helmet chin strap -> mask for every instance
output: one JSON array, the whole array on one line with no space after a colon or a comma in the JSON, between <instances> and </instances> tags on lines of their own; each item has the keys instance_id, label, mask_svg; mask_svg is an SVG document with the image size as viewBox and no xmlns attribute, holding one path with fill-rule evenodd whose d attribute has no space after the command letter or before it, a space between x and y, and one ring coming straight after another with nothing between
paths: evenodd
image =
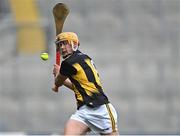
<instances>
[{"instance_id":1,"label":"helmet chin strap","mask_svg":"<svg viewBox=\"0 0 180 136\"><path fill-rule=\"evenodd\" d=\"M62 56L63 58L64 59L65 59L72 55L72 53L68 53L66 56Z\"/></svg>"},{"instance_id":2,"label":"helmet chin strap","mask_svg":"<svg viewBox=\"0 0 180 136\"><path fill-rule=\"evenodd\" d=\"M72 55L70 54L65 55L67 56L62 56L64 60L65 59L69 57L68 56Z\"/></svg>"},{"instance_id":3,"label":"helmet chin strap","mask_svg":"<svg viewBox=\"0 0 180 136\"><path fill-rule=\"evenodd\" d=\"M70 41L71 46L73 51L78 51L77 50L78 48L77 44L75 47L73 41ZM63 59L65 59L69 57L71 55L72 55L73 52L71 53L69 53L65 56L63 56Z\"/></svg>"},{"instance_id":4,"label":"helmet chin strap","mask_svg":"<svg viewBox=\"0 0 180 136\"><path fill-rule=\"evenodd\" d=\"M73 41L70 41L71 46L73 51L76 51L78 48L78 46L74 46L74 45Z\"/></svg>"}]
</instances>

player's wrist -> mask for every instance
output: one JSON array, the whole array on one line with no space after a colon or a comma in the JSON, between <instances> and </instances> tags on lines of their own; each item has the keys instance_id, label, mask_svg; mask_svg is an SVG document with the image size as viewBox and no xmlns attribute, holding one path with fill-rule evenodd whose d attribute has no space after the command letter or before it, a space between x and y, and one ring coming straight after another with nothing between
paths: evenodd
<instances>
[{"instance_id":1,"label":"player's wrist","mask_svg":"<svg viewBox=\"0 0 180 136\"><path fill-rule=\"evenodd\" d=\"M54 84L56 87L60 87L61 85L59 82L58 77L56 77L55 80Z\"/></svg>"},{"instance_id":2,"label":"player's wrist","mask_svg":"<svg viewBox=\"0 0 180 136\"><path fill-rule=\"evenodd\" d=\"M57 88L59 87L58 83L55 82L54 87L58 87Z\"/></svg>"},{"instance_id":3,"label":"player's wrist","mask_svg":"<svg viewBox=\"0 0 180 136\"><path fill-rule=\"evenodd\" d=\"M52 88L52 89L54 92L58 92L58 87L54 84Z\"/></svg>"}]
</instances>

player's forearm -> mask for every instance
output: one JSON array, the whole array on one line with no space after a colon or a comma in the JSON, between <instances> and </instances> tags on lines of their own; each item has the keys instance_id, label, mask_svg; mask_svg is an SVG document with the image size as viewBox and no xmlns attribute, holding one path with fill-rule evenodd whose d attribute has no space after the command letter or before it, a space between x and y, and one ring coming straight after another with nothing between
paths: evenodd
<instances>
[{"instance_id":1,"label":"player's forearm","mask_svg":"<svg viewBox=\"0 0 180 136\"><path fill-rule=\"evenodd\" d=\"M58 92L58 88L64 83L62 81L58 79L58 75L57 78L56 76L54 80L54 84L52 88L52 89L54 92ZM62 83L61 84L61 82L62 82Z\"/></svg>"},{"instance_id":2,"label":"player's forearm","mask_svg":"<svg viewBox=\"0 0 180 136\"><path fill-rule=\"evenodd\" d=\"M63 83L63 85L72 90L73 90L73 86L70 80L67 78Z\"/></svg>"},{"instance_id":3,"label":"player's forearm","mask_svg":"<svg viewBox=\"0 0 180 136\"><path fill-rule=\"evenodd\" d=\"M52 89L56 92L58 92L58 87L62 86L63 85L72 90L73 90L73 86L71 82L67 77L60 74L60 73L55 77L54 82L54 87L53 88L55 89Z\"/></svg>"},{"instance_id":4,"label":"player's forearm","mask_svg":"<svg viewBox=\"0 0 180 136\"><path fill-rule=\"evenodd\" d=\"M58 75L56 78L55 76L55 84L58 88L59 87L63 85L63 82L59 79Z\"/></svg>"}]
</instances>

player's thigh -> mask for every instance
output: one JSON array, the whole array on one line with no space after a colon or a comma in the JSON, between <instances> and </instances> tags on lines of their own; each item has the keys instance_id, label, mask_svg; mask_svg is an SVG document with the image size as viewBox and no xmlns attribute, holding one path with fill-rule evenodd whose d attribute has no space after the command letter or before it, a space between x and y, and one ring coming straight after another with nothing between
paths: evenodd
<instances>
[{"instance_id":1,"label":"player's thigh","mask_svg":"<svg viewBox=\"0 0 180 136\"><path fill-rule=\"evenodd\" d=\"M89 130L88 126L85 124L81 122L76 120L70 119L67 123L65 127L64 134L65 135L82 135L86 134Z\"/></svg>"}]
</instances>

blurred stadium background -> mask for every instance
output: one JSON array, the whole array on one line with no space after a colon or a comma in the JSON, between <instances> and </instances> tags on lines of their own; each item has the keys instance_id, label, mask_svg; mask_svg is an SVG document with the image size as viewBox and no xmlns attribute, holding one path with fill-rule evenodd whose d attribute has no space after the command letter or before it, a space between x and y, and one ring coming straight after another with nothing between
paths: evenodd
<instances>
[{"instance_id":1,"label":"blurred stadium background","mask_svg":"<svg viewBox=\"0 0 180 136\"><path fill-rule=\"evenodd\" d=\"M89 54L94 60L101 76L105 91L116 108L119 115L118 124L120 134L180 134L180 49L180 0L75 0L0 0L0 132L20 132L42 134L58 133L62 134L65 123L76 108L74 94L65 88L62 88L60 93L56 94L51 91L51 86L53 82L52 67L54 63L55 53L55 49L54 45L55 35L54 22L52 14L52 7L58 2L64 2L69 5L71 12L65 23L64 31L73 31L78 34L81 42L81 50ZM46 51L50 53L50 58L47 62L43 62L39 57L40 53Z\"/></svg>"}]
</instances>

